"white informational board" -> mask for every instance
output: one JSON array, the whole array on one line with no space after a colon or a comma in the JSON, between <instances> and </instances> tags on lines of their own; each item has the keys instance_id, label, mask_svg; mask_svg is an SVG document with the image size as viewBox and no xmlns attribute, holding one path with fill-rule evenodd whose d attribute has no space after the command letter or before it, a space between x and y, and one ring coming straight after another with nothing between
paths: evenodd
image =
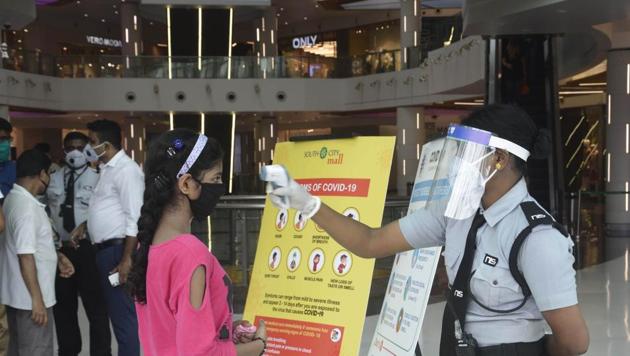
<instances>
[{"instance_id":1,"label":"white informational board","mask_svg":"<svg viewBox=\"0 0 630 356\"><path fill-rule=\"evenodd\" d=\"M420 249L398 254L395 259L382 308L369 351L369 356L392 356L415 355L416 344L418 343L421 329L442 247ZM428 143L423 146L417 174L409 207L408 214L425 207L433 184L441 151L444 145L444 139L439 139Z\"/></svg>"}]
</instances>

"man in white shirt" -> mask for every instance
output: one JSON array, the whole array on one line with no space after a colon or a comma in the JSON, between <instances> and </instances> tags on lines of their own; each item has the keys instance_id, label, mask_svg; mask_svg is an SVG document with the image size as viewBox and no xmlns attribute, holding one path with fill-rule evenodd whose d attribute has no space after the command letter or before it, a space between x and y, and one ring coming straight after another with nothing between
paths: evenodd
<instances>
[{"instance_id":1,"label":"man in white shirt","mask_svg":"<svg viewBox=\"0 0 630 356\"><path fill-rule=\"evenodd\" d=\"M89 139L84 133L74 131L67 134L64 139L65 165L51 174L51 180L46 195L54 228L60 239L62 253L67 256L75 268L75 273L70 279L57 276L55 285L57 303L53 309L59 356L77 356L81 353L82 345L81 332L78 319L78 300L80 296L89 321L90 335L90 356L111 356L111 335L108 315L97 268L95 250L89 239L81 239L76 242L71 240L71 233L76 230L84 231L88 215L89 201L99 179L98 171L91 167L84 152Z\"/></svg>"},{"instance_id":2,"label":"man in white shirt","mask_svg":"<svg viewBox=\"0 0 630 356\"><path fill-rule=\"evenodd\" d=\"M36 150L27 150L17 159L17 182L5 200L3 206L5 216L6 230L0 245L0 302L6 306L10 337L8 356L26 356L53 355L53 328L52 306L56 303L55 294L55 275L58 267L63 277L70 277L75 271L69 260L55 249L52 230L44 205L35 197L44 194L50 180L48 172L51 162L43 153Z\"/></svg>"},{"instance_id":3,"label":"man in white shirt","mask_svg":"<svg viewBox=\"0 0 630 356\"><path fill-rule=\"evenodd\" d=\"M117 123L107 120L100 120L88 124L90 144L86 149L86 156L98 159L101 163L100 179L94 190L89 202L87 226L88 233L97 250L96 260L100 275L101 283L121 356L138 356L140 351L137 320L133 301L121 285L125 283L131 267L131 257L137 246L137 223L143 202L144 178L140 167L121 148L121 129ZM110 274L117 275L120 285L114 286L110 281Z\"/></svg>"}]
</instances>

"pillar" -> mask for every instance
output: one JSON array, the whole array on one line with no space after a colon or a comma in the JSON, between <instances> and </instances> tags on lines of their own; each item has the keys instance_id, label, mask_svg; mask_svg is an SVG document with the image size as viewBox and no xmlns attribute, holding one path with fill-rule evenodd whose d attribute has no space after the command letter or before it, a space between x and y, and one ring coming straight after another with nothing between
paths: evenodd
<instances>
[{"instance_id":1,"label":"pillar","mask_svg":"<svg viewBox=\"0 0 630 356\"><path fill-rule=\"evenodd\" d=\"M424 111L422 107L401 107L397 108L396 125L397 130L396 151L396 171L397 177L396 181L397 193L400 196L409 196L415 180L421 149L426 139L426 132L424 129Z\"/></svg>"},{"instance_id":2,"label":"pillar","mask_svg":"<svg viewBox=\"0 0 630 356\"><path fill-rule=\"evenodd\" d=\"M122 40L122 56L137 56L142 55L143 51L141 19L140 12L140 5L138 0L128 0L120 3L121 30Z\"/></svg>"},{"instance_id":3,"label":"pillar","mask_svg":"<svg viewBox=\"0 0 630 356\"><path fill-rule=\"evenodd\" d=\"M143 165L145 159L146 145L146 124L140 117L134 116L125 117L125 121L122 127L123 131L123 147L126 153L139 164Z\"/></svg>"},{"instance_id":4,"label":"pillar","mask_svg":"<svg viewBox=\"0 0 630 356\"><path fill-rule=\"evenodd\" d=\"M258 57L273 57L278 55L278 43L277 45L278 24L275 7L267 7L263 12L261 18L255 21L256 41L255 51Z\"/></svg>"},{"instance_id":5,"label":"pillar","mask_svg":"<svg viewBox=\"0 0 630 356\"><path fill-rule=\"evenodd\" d=\"M416 67L420 64L421 58L420 44L421 28L421 0L400 0L400 41L402 57L401 60L401 66L403 69Z\"/></svg>"},{"instance_id":6,"label":"pillar","mask_svg":"<svg viewBox=\"0 0 630 356\"><path fill-rule=\"evenodd\" d=\"M269 164L273 161L275 145L277 141L277 136L278 120L274 117L264 117L258 121L254 129L255 151L254 158L259 168L263 165Z\"/></svg>"},{"instance_id":7,"label":"pillar","mask_svg":"<svg viewBox=\"0 0 630 356\"><path fill-rule=\"evenodd\" d=\"M169 61L168 65L169 79L178 78L223 78L232 79L233 65L231 57L232 41L233 9L177 6L165 7L167 17L168 45ZM233 186L233 149L234 125L236 117L235 113L216 114L194 113L184 113L170 112L171 128L186 128L199 132L203 132L219 141L224 151L224 180L230 194ZM196 63L190 63L186 61L179 63L178 56L197 57ZM227 62L204 59L211 56L227 57L231 58ZM213 95L210 85L207 90L207 95Z\"/></svg>"},{"instance_id":8,"label":"pillar","mask_svg":"<svg viewBox=\"0 0 630 356\"><path fill-rule=\"evenodd\" d=\"M607 86L608 90L608 116L606 122L606 151L605 170L606 192L628 192L630 179L630 119L627 114L630 110L630 50L612 50L608 54ZM612 194L606 196L605 217L607 233L608 237L621 236L627 236L630 232L629 194Z\"/></svg>"},{"instance_id":9,"label":"pillar","mask_svg":"<svg viewBox=\"0 0 630 356\"><path fill-rule=\"evenodd\" d=\"M267 78L276 68L277 63L275 63L274 59L278 54L278 45L277 41L278 37L278 22L275 7L267 7L262 13L260 18L254 22L256 39L255 43L254 54L257 58L256 62L254 67L258 69L259 73L258 77ZM254 63L249 63L247 64L251 65Z\"/></svg>"}]
</instances>

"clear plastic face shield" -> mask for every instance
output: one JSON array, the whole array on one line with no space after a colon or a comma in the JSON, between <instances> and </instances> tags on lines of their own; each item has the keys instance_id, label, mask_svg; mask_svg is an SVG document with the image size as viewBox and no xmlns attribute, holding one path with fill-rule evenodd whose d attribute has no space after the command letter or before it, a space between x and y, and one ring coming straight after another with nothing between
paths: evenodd
<instances>
[{"instance_id":1,"label":"clear plastic face shield","mask_svg":"<svg viewBox=\"0 0 630 356\"><path fill-rule=\"evenodd\" d=\"M487 131L461 125L450 125L443 149L442 149L426 207L442 209L446 217L459 220L467 219L474 215L479 208L488 181L496 174L497 170L492 159L496 149L503 149L526 161L529 154L527 150L509 141L500 138Z\"/></svg>"}]
</instances>

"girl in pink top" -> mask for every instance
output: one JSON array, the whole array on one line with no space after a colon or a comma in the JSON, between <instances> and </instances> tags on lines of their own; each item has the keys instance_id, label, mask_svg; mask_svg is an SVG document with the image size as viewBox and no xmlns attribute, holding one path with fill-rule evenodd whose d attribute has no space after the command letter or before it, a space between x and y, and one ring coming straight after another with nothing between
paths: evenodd
<instances>
[{"instance_id":1,"label":"girl in pink top","mask_svg":"<svg viewBox=\"0 0 630 356\"><path fill-rule=\"evenodd\" d=\"M150 147L145 164L145 184L144 203L139 221L139 246L133 258L133 266L128 281L128 287L135 299L141 345L146 356L220 356L227 355L258 356L263 354L266 343L266 333L264 323L260 323L256 332L237 334L233 343L234 328L239 325L250 327L247 322L232 323L232 295L230 279L206 246L190 233L191 218L206 219L224 192L222 180L222 152L218 142L188 130L178 129L163 133Z\"/></svg>"}]
</instances>

